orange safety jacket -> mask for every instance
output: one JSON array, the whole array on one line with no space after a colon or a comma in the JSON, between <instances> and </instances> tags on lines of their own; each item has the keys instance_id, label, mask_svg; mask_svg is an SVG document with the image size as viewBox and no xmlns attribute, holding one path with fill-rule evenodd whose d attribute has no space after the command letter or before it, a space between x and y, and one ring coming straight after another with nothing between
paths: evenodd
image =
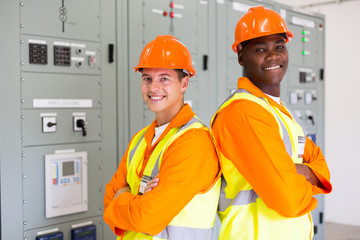
<instances>
[{"instance_id":1,"label":"orange safety jacket","mask_svg":"<svg viewBox=\"0 0 360 240\"><path fill-rule=\"evenodd\" d=\"M139 189L132 189L131 193L126 192L114 199L113 198L117 190L128 185L133 186L134 181L128 179L134 179L134 177L129 178L130 173L126 163L129 162L129 156L139 156L139 150L136 150L135 155L129 150L139 141L138 137L144 130L141 131L132 139L116 173L109 184L107 184L104 202L105 209L104 214L104 219L118 236L134 236L134 234L126 234L127 231L142 233L154 236L163 231L194 197L211 189L218 180L219 166L217 154L209 132L206 128L202 127L188 130L179 136L168 146L162 154L162 158L158 178L160 179L159 185L151 191L140 196L135 193ZM152 162L151 157L157 151L156 148L160 143L175 128L179 128L189 122L195 115L189 106L185 105L170 123L155 144L151 147L151 142L154 135L154 129L157 125L156 119L145 131L144 138L146 143L142 161L140 161L136 171L131 173L141 179L144 172L149 171L145 168ZM213 209L215 218L216 204ZM142 234L141 239L147 237ZM133 161L139 161L138 157Z\"/></svg>"},{"instance_id":2,"label":"orange safety jacket","mask_svg":"<svg viewBox=\"0 0 360 240\"><path fill-rule=\"evenodd\" d=\"M309 139L305 137L300 121L283 104L279 105L266 95L246 78L239 78L238 83L238 89L219 109L213 117L211 126L220 151L222 153L221 164L223 173L222 190L219 207L219 216L222 222L219 239L304 239L312 237L312 221L310 213L316 206L316 199L312 196L319 193L329 193L332 187L329 181L330 177L326 162L319 148ZM302 175L298 174L294 163L302 163L311 168L323 185L324 189L313 186Z\"/></svg>"}]
</instances>

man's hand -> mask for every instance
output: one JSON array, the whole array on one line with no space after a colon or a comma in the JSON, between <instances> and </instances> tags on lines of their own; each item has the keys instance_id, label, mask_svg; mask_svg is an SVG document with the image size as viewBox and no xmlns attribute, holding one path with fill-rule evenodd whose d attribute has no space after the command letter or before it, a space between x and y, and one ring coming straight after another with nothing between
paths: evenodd
<instances>
[{"instance_id":1,"label":"man's hand","mask_svg":"<svg viewBox=\"0 0 360 240\"><path fill-rule=\"evenodd\" d=\"M144 191L144 194L149 191L150 191L158 185L159 179L160 178L155 178L153 179L148 182L146 187Z\"/></svg>"},{"instance_id":2,"label":"man's hand","mask_svg":"<svg viewBox=\"0 0 360 240\"><path fill-rule=\"evenodd\" d=\"M322 184L313 172L308 166L301 164L295 164L298 175L299 174L304 176L308 182L312 183L311 184L320 188L324 188L323 184Z\"/></svg>"},{"instance_id":3,"label":"man's hand","mask_svg":"<svg viewBox=\"0 0 360 240\"><path fill-rule=\"evenodd\" d=\"M125 192L131 192L130 187L129 186L125 186L127 187L120 188L115 195L113 199L117 198L119 195Z\"/></svg>"}]
</instances>

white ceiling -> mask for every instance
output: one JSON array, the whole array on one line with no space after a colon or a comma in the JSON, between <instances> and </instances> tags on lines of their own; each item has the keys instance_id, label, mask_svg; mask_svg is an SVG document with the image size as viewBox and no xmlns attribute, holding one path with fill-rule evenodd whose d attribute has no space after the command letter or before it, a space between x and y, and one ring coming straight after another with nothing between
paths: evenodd
<instances>
[{"instance_id":1,"label":"white ceiling","mask_svg":"<svg viewBox=\"0 0 360 240\"><path fill-rule=\"evenodd\" d=\"M300 7L314 5L314 6L318 5L331 4L338 4L345 1L358 1L356 0L274 0L277 2L292 6L296 7Z\"/></svg>"},{"instance_id":2,"label":"white ceiling","mask_svg":"<svg viewBox=\"0 0 360 240\"><path fill-rule=\"evenodd\" d=\"M287 5L294 6L298 6L312 4L322 2L329 2L326 0L276 0L274 1L279 2Z\"/></svg>"}]
</instances>

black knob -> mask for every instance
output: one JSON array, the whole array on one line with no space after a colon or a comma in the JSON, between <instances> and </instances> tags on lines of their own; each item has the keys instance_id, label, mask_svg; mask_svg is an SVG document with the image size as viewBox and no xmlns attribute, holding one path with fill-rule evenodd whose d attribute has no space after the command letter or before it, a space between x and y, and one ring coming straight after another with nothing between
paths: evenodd
<instances>
[{"instance_id":1,"label":"black knob","mask_svg":"<svg viewBox=\"0 0 360 240\"><path fill-rule=\"evenodd\" d=\"M57 123L48 122L47 125L49 128L55 125L57 125Z\"/></svg>"},{"instance_id":2,"label":"black knob","mask_svg":"<svg viewBox=\"0 0 360 240\"><path fill-rule=\"evenodd\" d=\"M86 128L86 122L82 119L78 119L76 122L76 126L82 129L82 136L86 136L87 135Z\"/></svg>"},{"instance_id":3,"label":"black knob","mask_svg":"<svg viewBox=\"0 0 360 240\"><path fill-rule=\"evenodd\" d=\"M315 125L314 117L311 115L307 117L311 122L313 126L314 125Z\"/></svg>"}]
</instances>

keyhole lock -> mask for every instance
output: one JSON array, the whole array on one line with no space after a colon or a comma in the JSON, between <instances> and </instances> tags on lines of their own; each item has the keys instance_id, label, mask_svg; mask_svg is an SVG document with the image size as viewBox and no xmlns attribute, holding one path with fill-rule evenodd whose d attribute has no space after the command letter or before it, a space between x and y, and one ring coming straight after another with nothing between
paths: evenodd
<instances>
[{"instance_id":1,"label":"keyhole lock","mask_svg":"<svg viewBox=\"0 0 360 240\"><path fill-rule=\"evenodd\" d=\"M77 127L82 129L82 136L86 136L87 135L86 128L86 124L87 124L84 119L80 119L76 120L76 125Z\"/></svg>"}]
</instances>

